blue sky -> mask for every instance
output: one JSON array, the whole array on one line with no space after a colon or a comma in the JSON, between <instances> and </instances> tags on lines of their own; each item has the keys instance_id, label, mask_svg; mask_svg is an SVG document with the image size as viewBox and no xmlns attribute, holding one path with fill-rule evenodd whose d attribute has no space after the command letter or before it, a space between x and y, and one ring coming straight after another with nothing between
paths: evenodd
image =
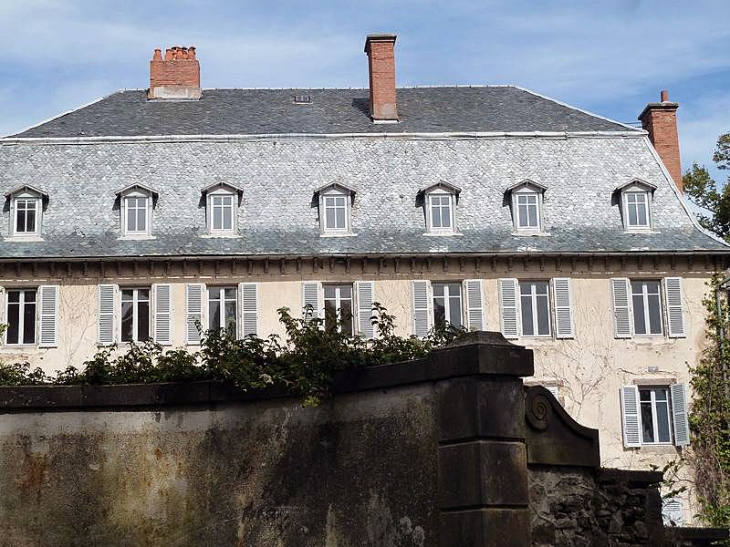
<instances>
[{"instance_id":1,"label":"blue sky","mask_svg":"<svg viewBox=\"0 0 730 547\"><path fill-rule=\"evenodd\" d=\"M0 134L9 134L121 88L145 88L148 84L148 62L155 47L195 44L201 64L203 87L366 87L367 81L366 58L362 50L368 32L397 32L396 56L398 85L500 84L513 83L622 122L632 122L647 102L658 100L660 89L670 89L670 98L681 103L679 117L683 167L695 161L709 165L717 134L730 131L730 0L608 0L539 1L533 0L372 0L353 2L326 0L257 2L197 0L114 2L101 0L0 0Z\"/></svg>"}]
</instances>

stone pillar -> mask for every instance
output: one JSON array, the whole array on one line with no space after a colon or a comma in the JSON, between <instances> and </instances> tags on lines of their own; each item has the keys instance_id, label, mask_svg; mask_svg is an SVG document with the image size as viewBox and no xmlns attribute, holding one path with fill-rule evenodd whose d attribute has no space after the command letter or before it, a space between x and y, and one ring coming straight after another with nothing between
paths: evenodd
<instances>
[{"instance_id":1,"label":"stone pillar","mask_svg":"<svg viewBox=\"0 0 730 547\"><path fill-rule=\"evenodd\" d=\"M437 367L449 368L447 362L459 371L457 376L437 383L439 431L438 460L439 474L438 478L440 522L439 545L446 547L525 547L531 544L531 520L529 510L526 446L525 403L522 377L532 375L534 371L532 351L510 343L498 333L474 332L467 335L453 345L433 353L429 360Z\"/></svg>"}]
</instances>

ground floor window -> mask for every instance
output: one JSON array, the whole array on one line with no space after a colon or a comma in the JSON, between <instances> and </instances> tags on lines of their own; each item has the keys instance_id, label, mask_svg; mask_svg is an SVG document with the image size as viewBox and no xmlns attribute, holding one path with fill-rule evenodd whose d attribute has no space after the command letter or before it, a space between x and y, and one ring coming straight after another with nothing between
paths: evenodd
<instances>
[{"instance_id":1,"label":"ground floor window","mask_svg":"<svg viewBox=\"0 0 730 547\"><path fill-rule=\"evenodd\" d=\"M7 308L6 312L7 322L6 343L9 345L16 345L35 344L36 338L36 289L7 290Z\"/></svg>"},{"instance_id":2,"label":"ground floor window","mask_svg":"<svg viewBox=\"0 0 730 547\"><path fill-rule=\"evenodd\" d=\"M642 443L646 444L671 443L671 413L669 391L666 387L639 388Z\"/></svg>"},{"instance_id":3,"label":"ground floor window","mask_svg":"<svg viewBox=\"0 0 730 547\"><path fill-rule=\"evenodd\" d=\"M520 304L522 324L522 334L525 336L550 336L550 312L549 283L546 281L526 282L522 281L519 283L520 293Z\"/></svg>"},{"instance_id":4,"label":"ground floor window","mask_svg":"<svg viewBox=\"0 0 730 547\"><path fill-rule=\"evenodd\" d=\"M125 288L121 290L121 338L122 342L142 342L150 340L150 288Z\"/></svg>"},{"instance_id":5,"label":"ground floor window","mask_svg":"<svg viewBox=\"0 0 730 547\"><path fill-rule=\"evenodd\" d=\"M330 328L339 322L339 328L341 332L353 334L353 290L352 285L347 284L345 285L323 285L324 297L325 327Z\"/></svg>"},{"instance_id":6,"label":"ground floor window","mask_svg":"<svg viewBox=\"0 0 730 547\"><path fill-rule=\"evenodd\" d=\"M461 283L432 283L433 295L434 325L442 325L447 322L454 327L461 327L463 322L462 319L462 306Z\"/></svg>"},{"instance_id":7,"label":"ground floor window","mask_svg":"<svg viewBox=\"0 0 730 547\"><path fill-rule=\"evenodd\" d=\"M208 305L209 329L230 329L233 333L237 332L237 287L210 287L208 290Z\"/></svg>"}]
</instances>

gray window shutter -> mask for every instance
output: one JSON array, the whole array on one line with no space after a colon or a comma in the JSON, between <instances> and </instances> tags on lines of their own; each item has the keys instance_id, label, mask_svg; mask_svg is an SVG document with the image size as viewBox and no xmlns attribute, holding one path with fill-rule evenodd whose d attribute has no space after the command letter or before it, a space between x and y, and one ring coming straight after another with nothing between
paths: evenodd
<instances>
[{"instance_id":1,"label":"gray window shutter","mask_svg":"<svg viewBox=\"0 0 730 547\"><path fill-rule=\"evenodd\" d=\"M637 386L630 385L621 387L621 401L623 421L623 432L624 446L631 448L641 446L639 414L639 392Z\"/></svg>"},{"instance_id":2,"label":"gray window shutter","mask_svg":"<svg viewBox=\"0 0 730 547\"><path fill-rule=\"evenodd\" d=\"M464 293L466 296L467 325L468 330L472 330L481 331L485 329L483 298L482 281L479 279L468 279L464 281Z\"/></svg>"},{"instance_id":3,"label":"gray window shutter","mask_svg":"<svg viewBox=\"0 0 730 547\"><path fill-rule=\"evenodd\" d=\"M372 323L371 318L373 314L374 290L374 282L359 281L355 283L357 298L357 315L358 333L366 339L373 339L375 336L375 327Z\"/></svg>"},{"instance_id":4,"label":"gray window shutter","mask_svg":"<svg viewBox=\"0 0 730 547\"><path fill-rule=\"evenodd\" d=\"M518 292L519 288L517 279L511 278L501 278L499 281L499 293L501 316L501 330L504 337L510 339L518 338L520 333L520 323L519 300Z\"/></svg>"},{"instance_id":5,"label":"gray window shutter","mask_svg":"<svg viewBox=\"0 0 730 547\"><path fill-rule=\"evenodd\" d=\"M201 340L201 333L198 329L198 322L203 332L208 328L204 323L204 304L205 284L194 283L196 284L186 284L186 342L189 344L199 344Z\"/></svg>"},{"instance_id":6,"label":"gray window shutter","mask_svg":"<svg viewBox=\"0 0 730 547\"><path fill-rule=\"evenodd\" d=\"M677 496L663 500L662 514L663 520L665 526L682 526L683 522L682 511L682 500Z\"/></svg>"},{"instance_id":7,"label":"gray window shutter","mask_svg":"<svg viewBox=\"0 0 730 547\"><path fill-rule=\"evenodd\" d=\"M5 314L6 312L6 290L4 287L0 287L0 325L5 324L6 322Z\"/></svg>"},{"instance_id":8,"label":"gray window shutter","mask_svg":"<svg viewBox=\"0 0 730 547\"><path fill-rule=\"evenodd\" d=\"M413 311L413 333L420 338L425 338L428 334L431 327L432 307L432 302L430 296L430 281L412 281Z\"/></svg>"},{"instance_id":9,"label":"gray window shutter","mask_svg":"<svg viewBox=\"0 0 730 547\"><path fill-rule=\"evenodd\" d=\"M302 310L305 320L309 321L314 318L320 318L321 316L323 305L323 299L321 283L317 282L302 282Z\"/></svg>"},{"instance_id":10,"label":"gray window shutter","mask_svg":"<svg viewBox=\"0 0 730 547\"><path fill-rule=\"evenodd\" d=\"M668 331L669 337L678 338L686 337L685 323L682 302L682 279L679 277L669 277L664 280L665 295L667 315Z\"/></svg>"},{"instance_id":11,"label":"gray window shutter","mask_svg":"<svg viewBox=\"0 0 730 547\"><path fill-rule=\"evenodd\" d=\"M172 300L171 293L172 289L170 284L153 284L154 302L154 341L162 345L172 345Z\"/></svg>"},{"instance_id":12,"label":"gray window shutter","mask_svg":"<svg viewBox=\"0 0 730 547\"><path fill-rule=\"evenodd\" d=\"M240 283L238 288L240 297L241 321L241 327L240 331L242 337L253 335L258 336L258 318L259 314L258 293L258 283Z\"/></svg>"},{"instance_id":13,"label":"gray window shutter","mask_svg":"<svg viewBox=\"0 0 730 547\"><path fill-rule=\"evenodd\" d=\"M117 289L116 285L98 285L98 343L101 345L110 345L115 343L116 339L115 316L115 296Z\"/></svg>"},{"instance_id":14,"label":"gray window shutter","mask_svg":"<svg viewBox=\"0 0 730 547\"><path fill-rule=\"evenodd\" d=\"M673 417L674 433L675 446L686 446L690 444L690 436L688 420L687 408L686 389L684 384L675 384L670 386Z\"/></svg>"},{"instance_id":15,"label":"gray window shutter","mask_svg":"<svg viewBox=\"0 0 730 547\"><path fill-rule=\"evenodd\" d=\"M554 278L552 282L555 307L555 334L556 338L572 338L575 336L571 278Z\"/></svg>"},{"instance_id":16,"label":"gray window shutter","mask_svg":"<svg viewBox=\"0 0 730 547\"><path fill-rule=\"evenodd\" d=\"M59 293L59 287L55 285L42 285L39 289L40 294L39 321L39 347L57 347L57 342L58 305Z\"/></svg>"},{"instance_id":17,"label":"gray window shutter","mask_svg":"<svg viewBox=\"0 0 730 547\"><path fill-rule=\"evenodd\" d=\"M631 294L630 283L627 278L612 278L611 281L613 297L614 315L614 330L615 338L631 338L633 334L633 324L631 314Z\"/></svg>"}]
</instances>

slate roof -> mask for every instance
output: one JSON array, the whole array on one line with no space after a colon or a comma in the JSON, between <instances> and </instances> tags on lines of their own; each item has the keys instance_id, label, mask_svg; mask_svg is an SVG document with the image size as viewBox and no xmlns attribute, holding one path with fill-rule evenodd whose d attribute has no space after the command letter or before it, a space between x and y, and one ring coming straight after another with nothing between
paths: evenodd
<instances>
[{"instance_id":1,"label":"slate roof","mask_svg":"<svg viewBox=\"0 0 730 547\"><path fill-rule=\"evenodd\" d=\"M641 132L635 135L550 138L516 137L427 139L388 139L372 137L234 139L145 142L43 143L0 143L0 194L23 183L43 188L49 195L43 217L43 242L8 241L9 215L7 199L0 224L0 258L33 259L153 256L269 256L392 255L460 253L564 253L727 252L728 247L696 228ZM144 184L159 191L152 224L154 240L120 240L120 216L117 189L133 184ZM458 236L425 236L424 208L416 206L418 190L443 180L462 189L456 211ZM235 238L206 237L203 188L218 182L232 183L244 190L238 214L239 236ZM353 236L321 238L314 190L335 181L356 190L352 211ZM543 218L548 236L515 236L506 189L527 178L545 186ZM614 188L635 177L657 186L652 199L654 231L650 233L625 233Z\"/></svg>"},{"instance_id":2,"label":"slate roof","mask_svg":"<svg viewBox=\"0 0 730 547\"><path fill-rule=\"evenodd\" d=\"M161 135L292 134L482 132L558 132L633 131L629 127L567 106L515 86L403 88L397 91L400 124L373 124L369 115L368 89L316 89L304 90L312 99L311 104L294 104L294 95L302 95L302 90L286 89L218 89L204 90L200 101L147 101L145 90L122 91L20 133L17 137L86 137Z\"/></svg>"}]
</instances>

